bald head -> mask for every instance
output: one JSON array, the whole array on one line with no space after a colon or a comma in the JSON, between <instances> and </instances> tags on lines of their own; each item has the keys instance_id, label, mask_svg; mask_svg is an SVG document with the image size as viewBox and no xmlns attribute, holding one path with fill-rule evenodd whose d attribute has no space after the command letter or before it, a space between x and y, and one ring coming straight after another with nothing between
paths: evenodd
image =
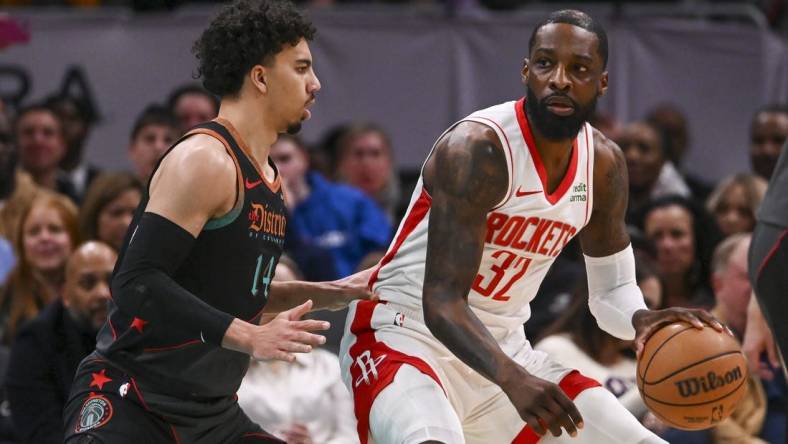
<instances>
[{"instance_id":1,"label":"bald head","mask_svg":"<svg viewBox=\"0 0 788 444\"><path fill-rule=\"evenodd\" d=\"M81 245L71 255L66 266L66 276L63 297L63 303L74 320L83 325L97 330L106 321L106 303L110 296L109 286L112 272L118 256L111 247L101 242L92 241Z\"/></svg>"}]
</instances>

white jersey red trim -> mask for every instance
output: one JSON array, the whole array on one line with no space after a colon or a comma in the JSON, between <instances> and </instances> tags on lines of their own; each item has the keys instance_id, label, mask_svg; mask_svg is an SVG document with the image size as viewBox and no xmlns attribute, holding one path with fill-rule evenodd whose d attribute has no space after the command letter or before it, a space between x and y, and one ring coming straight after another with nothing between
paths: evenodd
<instances>
[{"instance_id":1,"label":"white jersey red trim","mask_svg":"<svg viewBox=\"0 0 788 444\"><path fill-rule=\"evenodd\" d=\"M524 108L524 99L508 102L475 112L450 127L447 132L461 122L475 122L493 129L501 141L507 164L507 171L509 187L503 200L488 213L486 239L480 266L468 296L469 306L501 344L511 335L522 336L522 325L530 316L530 304L550 266L566 244L588 223L593 207L592 193L594 148L592 127L585 123L574 140L568 170L553 193L548 192L546 171L536 148ZM415 189L407 212L388 251L371 277L370 286L383 300L407 308L410 312L421 313L429 218L431 199L420 178Z\"/></svg>"}]
</instances>

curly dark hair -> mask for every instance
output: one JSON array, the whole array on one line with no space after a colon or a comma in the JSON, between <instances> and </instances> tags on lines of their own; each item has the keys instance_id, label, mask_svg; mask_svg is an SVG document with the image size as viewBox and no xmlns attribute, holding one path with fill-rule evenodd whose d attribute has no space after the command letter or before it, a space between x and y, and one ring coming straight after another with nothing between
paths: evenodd
<instances>
[{"instance_id":1,"label":"curly dark hair","mask_svg":"<svg viewBox=\"0 0 788 444\"><path fill-rule=\"evenodd\" d=\"M303 38L311 41L316 31L311 22L304 17L292 2L286 1L254 0L237 0L223 8L195 43L193 51L199 62L198 75L202 77L204 88L221 97L237 95L243 83L244 75L257 64L269 64L285 44L295 45Z\"/></svg>"}]
</instances>

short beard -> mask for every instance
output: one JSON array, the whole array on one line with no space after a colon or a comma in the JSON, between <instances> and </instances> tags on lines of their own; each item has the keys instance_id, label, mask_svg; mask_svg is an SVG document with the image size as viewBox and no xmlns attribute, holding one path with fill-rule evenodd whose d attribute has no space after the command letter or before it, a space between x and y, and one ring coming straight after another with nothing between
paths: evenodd
<instances>
[{"instance_id":1,"label":"short beard","mask_svg":"<svg viewBox=\"0 0 788 444\"><path fill-rule=\"evenodd\" d=\"M289 125L286 129L286 133L290 135L295 135L299 133L302 127L302 123L300 122L296 122L298 123L293 123Z\"/></svg>"},{"instance_id":2,"label":"short beard","mask_svg":"<svg viewBox=\"0 0 788 444\"><path fill-rule=\"evenodd\" d=\"M556 115L547 109L547 105L542 101L541 102L537 99L530 86L526 85L527 95L525 103L525 109L530 124L537 129L539 134L549 140L556 141L576 138L583 125L594 112L596 107L597 101L596 96L585 108L573 101L575 108L575 112L569 116L560 116Z\"/></svg>"}]
</instances>

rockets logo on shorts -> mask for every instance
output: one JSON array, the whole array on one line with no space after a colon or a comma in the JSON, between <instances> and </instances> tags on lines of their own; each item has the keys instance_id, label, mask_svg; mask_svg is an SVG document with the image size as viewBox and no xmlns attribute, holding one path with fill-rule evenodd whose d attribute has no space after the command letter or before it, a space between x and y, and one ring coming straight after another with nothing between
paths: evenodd
<instances>
[{"instance_id":1,"label":"rockets logo on shorts","mask_svg":"<svg viewBox=\"0 0 788 444\"><path fill-rule=\"evenodd\" d=\"M78 433L97 428L106 424L111 418L113 414L113 407L109 400L100 395L92 395L83 404L75 430Z\"/></svg>"},{"instance_id":2,"label":"rockets logo on shorts","mask_svg":"<svg viewBox=\"0 0 788 444\"><path fill-rule=\"evenodd\" d=\"M369 385L373 382L370 378L371 375L373 379L377 379L378 375L377 366L388 356L385 354L373 358L370 351L367 350L357 357L355 365L359 366L362 372L360 377L355 382L355 387L360 386L362 382Z\"/></svg>"}]
</instances>

